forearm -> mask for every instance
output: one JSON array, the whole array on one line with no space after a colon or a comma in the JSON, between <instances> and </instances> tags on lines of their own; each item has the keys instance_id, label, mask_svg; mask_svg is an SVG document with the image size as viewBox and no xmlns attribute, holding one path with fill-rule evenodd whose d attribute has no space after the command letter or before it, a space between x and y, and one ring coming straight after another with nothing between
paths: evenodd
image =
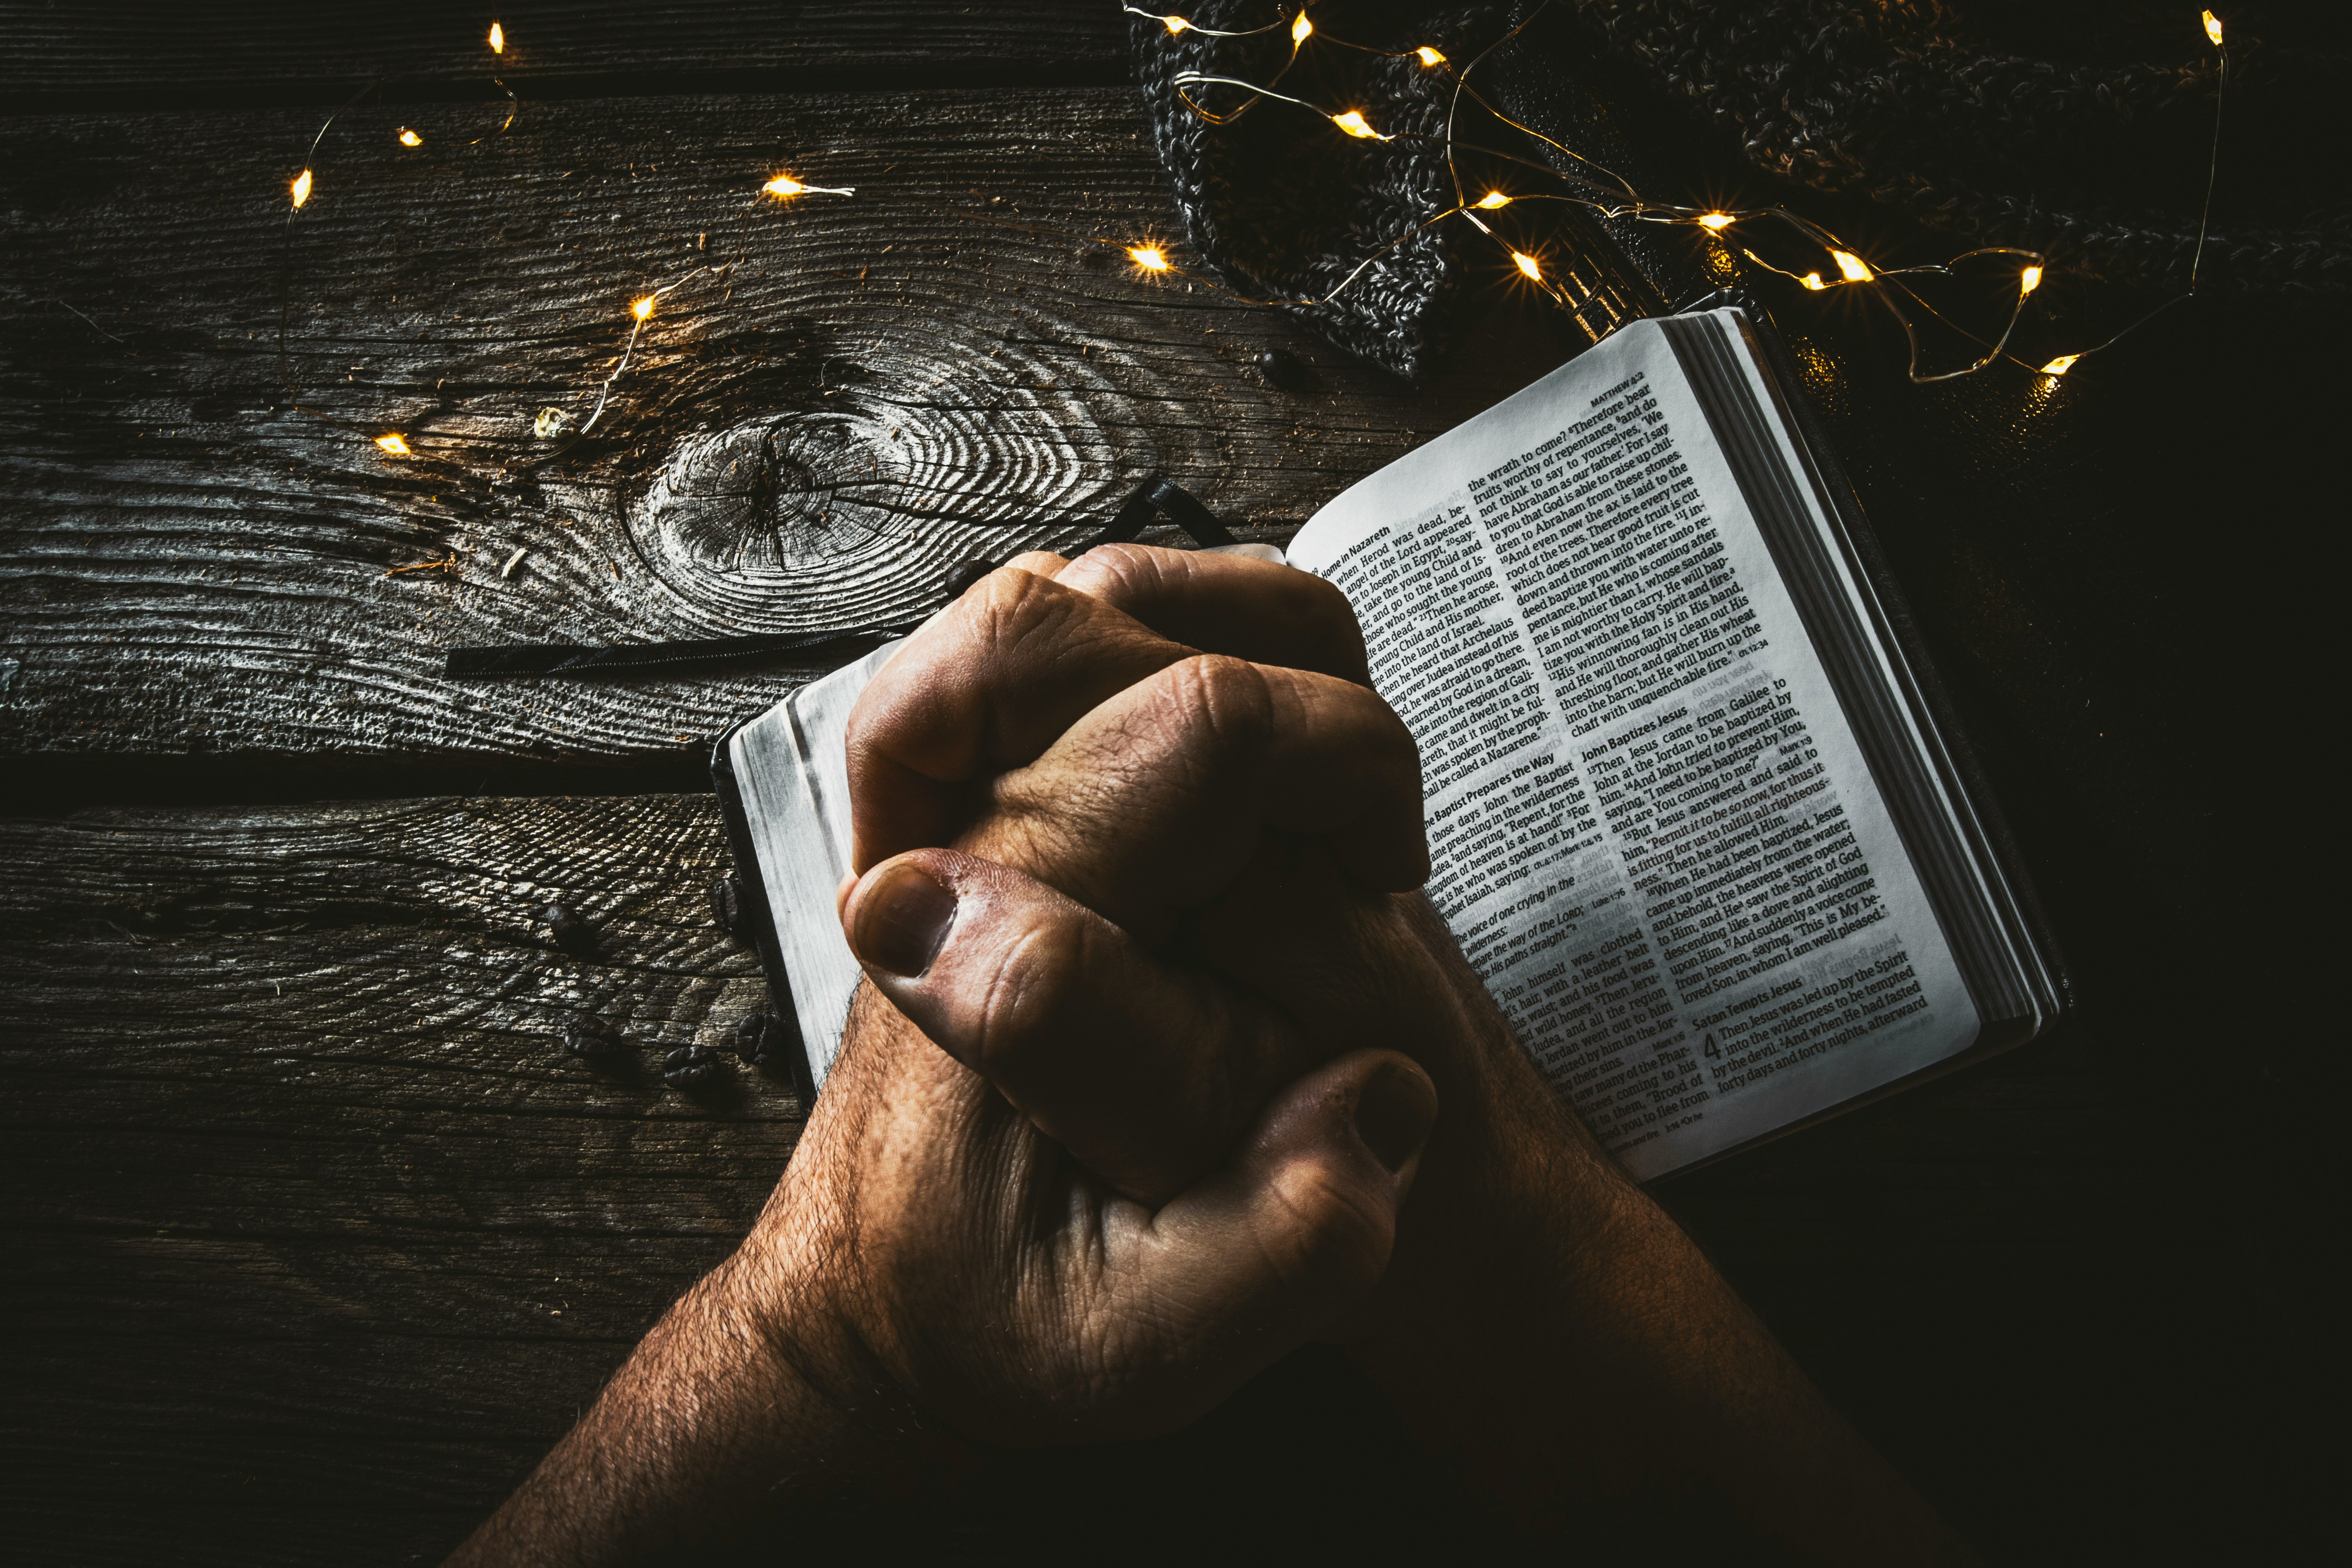
<instances>
[{"instance_id":1,"label":"forearm","mask_svg":"<svg viewBox=\"0 0 2352 1568\"><path fill-rule=\"evenodd\" d=\"M656 1561L737 1533L758 1517L778 1488L863 1452L867 1444L841 1409L776 1351L767 1314L752 1312L743 1284L755 1261L740 1252L695 1286L646 1337L583 1417L506 1503L450 1560L455 1564L622 1564Z\"/></svg>"},{"instance_id":2,"label":"forearm","mask_svg":"<svg viewBox=\"0 0 2352 1568\"><path fill-rule=\"evenodd\" d=\"M733 1255L693 1286L641 1342L590 1409L501 1509L450 1559L454 1564L621 1564L688 1559L756 1525L784 1499L864 1477L879 1465L940 1458L941 1437L914 1438L909 1401L879 1369L844 1310L843 1173L825 1170L830 1123L845 1114L840 1096L826 1097L751 1233ZM870 1012L850 1033L874 1026Z\"/></svg>"}]
</instances>

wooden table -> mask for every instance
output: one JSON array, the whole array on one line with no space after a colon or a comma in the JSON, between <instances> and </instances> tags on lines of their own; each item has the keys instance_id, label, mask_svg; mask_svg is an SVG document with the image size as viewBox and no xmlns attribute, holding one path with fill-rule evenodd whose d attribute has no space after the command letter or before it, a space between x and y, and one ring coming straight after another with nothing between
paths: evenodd
<instances>
[{"instance_id":1,"label":"wooden table","mask_svg":"<svg viewBox=\"0 0 2352 1568\"><path fill-rule=\"evenodd\" d=\"M391 26L271 3L224 21L175 11L2 6L0 201L8 214L0 361L0 738L10 796L1 830L8 1538L16 1563L435 1561L535 1461L667 1303L741 1234L791 1150L805 1108L764 1077L722 1109L577 1071L556 1041L567 1020L593 1015L653 1050L725 1037L765 986L708 910L727 857L702 768L712 735L821 669L815 662L686 679L453 684L438 674L448 646L852 627L920 613L958 558L1071 542L1145 472L1168 472L1253 537L1281 540L1331 493L1556 363L1559 341L1502 304L1422 393L1357 370L1273 315L1107 266L1088 241L1173 232L1113 5L593 4L506 8L518 119L501 134L474 8L425 4ZM2087 982L2087 1016L2060 1037L1686 1180L1662 1194L1836 1400L1966 1527L2006 1554L2057 1560L2225 1538L2273 1485L2271 1376L2299 1356L2294 1232L2274 1202L2303 1091L2275 999L2224 983L2243 933L2189 930L2202 901L2178 867L2232 815L2224 766L2177 749L2171 703L2206 635L2182 620L2148 659L2118 646L2195 576L2130 548L2201 527L2193 477L2128 518L2049 430L2018 448L2026 476L1967 471L1973 393L1921 394L1871 371L1825 398L1842 433L1900 397L1921 435L1903 462L1848 446L1860 485L1992 756ZM1303 1452L1321 1502L1411 1528L1413 1464L1330 1358L1305 1355L1196 1432L1114 1455L1001 1457L986 1480L807 1521L800 1541L983 1557L1035 1534L1069 1498L1178 1479L1202 1540L1265 1528ZM595 440L551 461L537 411L580 409L622 347L631 298L702 268L647 323ZM338 121L290 232L285 189L324 112L375 73L412 76ZM558 900L602 933L593 958L559 951L538 911ZM1795 332L1872 363L1871 328L1828 316ZM1313 363L1314 391L1278 390L1252 365L1272 345ZM782 169L857 195L773 203L752 193ZM2181 437L2160 426L2098 438L2152 461Z\"/></svg>"}]
</instances>

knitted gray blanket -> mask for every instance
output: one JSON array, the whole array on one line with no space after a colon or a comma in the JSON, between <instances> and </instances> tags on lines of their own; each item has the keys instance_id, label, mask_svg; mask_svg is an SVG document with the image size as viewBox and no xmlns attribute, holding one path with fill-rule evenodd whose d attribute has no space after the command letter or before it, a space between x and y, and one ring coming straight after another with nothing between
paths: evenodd
<instances>
[{"instance_id":1,"label":"knitted gray blanket","mask_svg":"<svg viewBox=\"0 0 2352 1568\"><path fill-rule=\"evenodd\" d=\"M2220 62L2189 5L2127 1L2074 11L2017 0L1558 0L1470 79L1509 114L1622 172L1643 159L1616 131L1612 100L1679 113L1775 183L1883 204L1906 222L1975 245L2011 245L2046 252L2053 268L2149 291L2185 288L2196 243ZM1460 65L1537 12L1535 1L1446 7L1407 0L1320 0L1311 13L1318 31L1371 50L1308 42L1292 64L1288 28L1217 39L1206 28L1256 28L1296 9L1263 0L1200 0L1184 32L1135 17L1131 49L1192 250L1227 284L1254 298L1319 298L1362 259L1456 201L1441 142L1454 81L1403 52L1426 43ZM2352 257L2352 203L2337 83L2346 65L2336 24L2258 5L2242 7L2266 33L2233 20L2222 173L2200 288L2341 301ZM1332 343L1408 379L1419 379L1438 352L1463 276L1459 219L1406 238L1329 305L1288 308ZM1695 280L1678 260L1629 228L1588 223L1571 230L1571 251L1618 307L1655 310ZM1307 110L1267 100L1214 125L1185 105L1173 79L1186 70L1265 82L1282 70L1282 89L1328 110L1358 109L1392 142L1349 139ZM1464 102L1456 133L1473 142L1569 166L1569 161ZM1213 113L1241 108L1247 95L1216 87L1189 89Z\"/></svg>"}]
</instances>

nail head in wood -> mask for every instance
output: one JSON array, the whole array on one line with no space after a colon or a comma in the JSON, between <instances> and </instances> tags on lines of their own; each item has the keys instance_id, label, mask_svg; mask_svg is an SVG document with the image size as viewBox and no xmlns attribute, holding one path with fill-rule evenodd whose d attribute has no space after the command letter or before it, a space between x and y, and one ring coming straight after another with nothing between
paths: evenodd
<instances>
[{"instance_id":1,"label":"nail head in wood","mask_svg":"<svg viewBox=\"0 0 2352 1568\"><path fill-rule=\"evenodd\" d=\"M1312 369L1296 356L1282 349L1269 349L1256 356L1256 366L1267 384L1278 389L1297 393L1313 391L1318 384Z\"/></svg>"},{"instance_id":2,"label":"nail head in wood","mask_svg":"<svg viewBox=\"0 0 2352 1568\"><path fill-rule=\"evenodd\" d=\"M565 952L576 957L593 958L599 946L596 931L574 912L559 904L550 904L542 912L541 918L547 922L555 943Z\"/></svg>"}]
</instances>

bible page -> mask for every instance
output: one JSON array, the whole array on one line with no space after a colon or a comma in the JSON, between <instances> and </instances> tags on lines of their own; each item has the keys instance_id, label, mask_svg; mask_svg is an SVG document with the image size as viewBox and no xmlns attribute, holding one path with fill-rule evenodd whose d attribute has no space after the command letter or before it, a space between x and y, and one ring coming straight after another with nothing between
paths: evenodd
<instances>
[{"instance_id":1,"label":"bible page","mask_svg":"<svg viewBox=\"0 0 2352 1568\"><path fill-rule=\"evenodd\" d=\"M1342 493L1291 544L1290 562L1339 585L1362 622L1375 684L1419 742L1433 872L1427 892L1547 1077L1638 1180L1657 1176L1805 1120L1967 1048L1979 1036L1979 1015L1822 664L1679 363L1656 322L1636 322L1521 393Z\"/></svg>"}]
</instances>

